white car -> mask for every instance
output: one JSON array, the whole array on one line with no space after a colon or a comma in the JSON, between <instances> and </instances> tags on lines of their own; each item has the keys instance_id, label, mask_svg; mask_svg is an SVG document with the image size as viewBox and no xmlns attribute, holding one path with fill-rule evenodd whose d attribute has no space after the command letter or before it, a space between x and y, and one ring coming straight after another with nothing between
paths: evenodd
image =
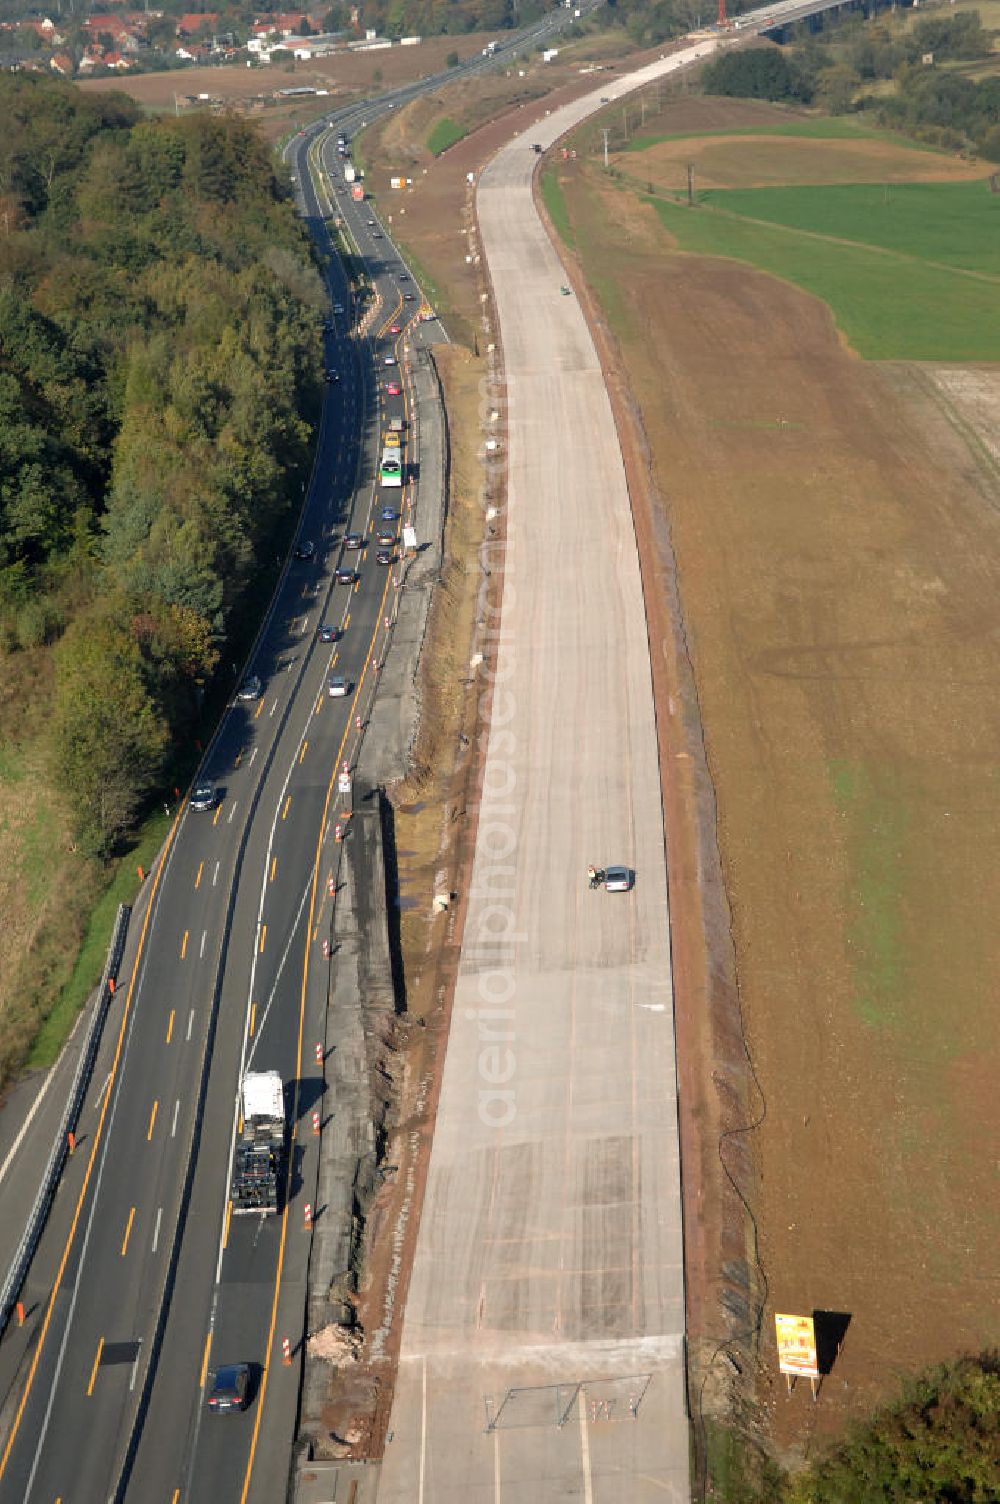
<instances>
[{"instance_id":1,"label":"white car","mask_svg":"<svg viewBox=\"0 0 1000 1504\"><path fill-rule=\"evenodd\" d=\"M384 359L384 365L387 367L394 367L396 364L396 358L392 355L387 355Z\"/></svg>"},{"instance_id":2,"label":"white car","mask_svg":"<svg viewBox=\"0 0 1000 1504\"><path fill-rule=\"evenodd\" d=\"M632 885L632 874L629 868L622 866L610 866L606 869L605 878L605 888L607 892L628 892Z\"/></svg>"},{"instance_id":3,"label":"white car","mask_svg":"<svg viewBox=\"0 0 1000 1504\"><path fill-rule=\"evenodd\" d=\"M344 676L332 676L328 682L328 693L330 697L339 698L345 697L349 694L350 686L349 682Z\"/></svg>"}]
</instances>

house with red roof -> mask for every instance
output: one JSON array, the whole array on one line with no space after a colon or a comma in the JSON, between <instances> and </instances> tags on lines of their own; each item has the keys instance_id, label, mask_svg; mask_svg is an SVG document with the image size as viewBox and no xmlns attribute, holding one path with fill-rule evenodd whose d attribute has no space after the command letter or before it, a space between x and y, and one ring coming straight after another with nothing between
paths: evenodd
<instances>
[{"instance_id":1,"label":"house with red roof","mask_svg":"<svg viewBox=\"0 0 1000 1504\"><path fill-rule=\"evenodd\" d=\"M213 12L204 13L186 13L179 18L175 29L177 36L193 36L204 29L213 30L217 28L220 14Z\"/></svg>"}]
</instances>

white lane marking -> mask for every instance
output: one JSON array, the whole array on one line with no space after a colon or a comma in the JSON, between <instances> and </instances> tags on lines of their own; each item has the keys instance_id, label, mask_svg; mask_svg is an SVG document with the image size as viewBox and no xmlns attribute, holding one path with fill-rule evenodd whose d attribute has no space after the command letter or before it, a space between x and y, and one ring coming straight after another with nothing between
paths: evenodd
<instances>
[{"instance_id":1,"label":"white lane marking","mask_svg":"<svg viewBox=\"0 0 1000 1504\"><path fill-rule=\"evenodd\" d=\"M423 1504L424 1496L426 1451L427 1415L427 1363L425 1355L422 1360L421 1428L418 1479L418 1504Z\"/></svg>"},{"instance_id":2,"label":"white lane marking","mask_svg":"<svg viewBox=\"0 0 1000 1504\"><path fill-rule=\"evenodd\" d=\"M193 1007L190 1011L186 1034L186 1040L190 1041L192 1033L194 1018L194 1011Z\"/></svg>"},{"instance_id":3,"label":"white lane marking","mask_svg":"<svg viewBox=\"0 0 1000 1504\"><path fill-rule=\"evenodd\" d=\"M228 823L232 823L236 810L238 803L239 802L234 800L228 816Z\"/></svg>"},{"instance_id":4,"label":"white lane marking","mask_svg":"<svg viewBox=\"0 0 1000 1504\"><path fill-rule=\"evenodd\" d=\"M581 1439L581 1461L583 1476L585 1504L593 1504L593 1491L589 1442L589 1436L585 1392L585 1387L581 1385L578 1394L578 1405Z\"/></svg>"},{"instance_id":5,"label":"white lane marking","mask_svg":"<svg viewBox=\"0 0 1000 1504\"><path fill-rule=\"evenodd\" d=\"M0 1182L1 1184L7 1170L32 1122L34 1116L42 1102L54 1075L54 1070L50 1070L40 1088L25 1120L0 1168Z\"/></svg>"},{"instance_id":6,"label":"white lane marking","mask_svg":"<svg viewBox=\"0 0 1000 1504\"><path fill-rule=\"evenodd\" d=\"M254 746L251 753L248 763L248 767L252 766L257 754L258 748Z\"/></svg>"},{"instance_id":7,"label":"white lane marking","mask_svg":"<svg viewBox=\"0 0 1000 1504\"><path fill-rule=\"evenodd\" d=\"M140 1340L132 1367L129 1388L130 1392L134 1391L138 1367L139 1358L141 1347L141 1342Z\"/></svg>"},{"instance_id":8,"label":"white lane marking","mask_svg":"<svg viewBox=\"0 0 1000 1504\"><path fill-rule=\"evenodd\" d=\"M162 1206L157 1211L151 1250L154 1254L157 1250L161 1222L162 1214Z\"/></svg>"},{"instance_id":9,"label":"white lane marking","mask_svg":"<svg viewBox=\"0 0 1000 1504\"><path fill-rule=\"evenodd\" d=\"M200 958L204 958L207 936L207 931L203 931L200 944L200 953L199 951Z\"/></svg>"},{"instance_id":10,"label":"white lane marking","mask_svg":"<svg viewBox=\"0 0 1000 1504\"><path fill-rule=\"evenodd\" d=\"M274 714L275 714L278 707L278 700L276 699L272 706L271 710L269 713L269 718L273 718Z\"/></svg>"},{"instance_id":11,"label":"white lane marking","mask_svg":"<svg viewBox=\"0 0 1000 1504\"><path fill-rule=\"evenodd\" d=\"M176 1133L180 1103L178 1098L175 1102L171 1131L171 1137L175 1137Z\"/></svg>"},{"instance_id":12,"label":"white lane marking","mask_svg":"<svg viewBox=\"0 0 1000 1504\"><path fill-rule=\"evenodd\" d=\"M217 884L220 867L220 863L218 860L215 865L212 882L214 887Z\"/></svg>"},{"instance_id":13,"label":"white lane marking","mask_svg":"<svg viewBox=\"0 0 1000 1504\"><path fill-rule=\"evenodd\" d=\"M276 995L282 974L312 885L312 873L307 879L296 915L288 933L285 947L278 965L274 981L265 1005L255 1021L254 1042L244 1066L244 1070L252 1064L257 1041L267 1020Z\"/></svg>"}]
</instances>

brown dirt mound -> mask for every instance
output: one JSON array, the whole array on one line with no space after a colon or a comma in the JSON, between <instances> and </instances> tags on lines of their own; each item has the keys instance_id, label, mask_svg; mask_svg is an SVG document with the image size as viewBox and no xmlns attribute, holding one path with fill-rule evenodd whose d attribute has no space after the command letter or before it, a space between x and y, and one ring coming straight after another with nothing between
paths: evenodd
<instances>
[{"instance_id":1,"label":"brown dirt mound","mask_svg":"<svg viewBox=\"0 0 1000 1504\"><path fill-rule=\"evenodd\" d=\"M877 140L838 141L789 137L731 137L722 138L704 137L657 143L642 152L616 157L616 161L633 176L639 173L658 187L682 191L687 187L687 166L692 164L698 188L743 188L805 184L889 183L975 180L987 175L989 167L943 154L912 149Z\"/></svg>"}]
</instances>

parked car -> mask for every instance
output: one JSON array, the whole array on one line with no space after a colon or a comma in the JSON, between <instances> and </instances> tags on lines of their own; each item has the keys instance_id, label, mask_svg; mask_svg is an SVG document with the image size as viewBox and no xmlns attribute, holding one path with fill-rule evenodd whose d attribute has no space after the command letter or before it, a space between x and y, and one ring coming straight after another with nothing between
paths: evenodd
<instances>
[{"instance_id":1,"label":"parked car","mask_svg":"<svg viewBox=\"0 0 1000 1504\"><path fill-rule=\"evenodd\" d=\"M621 866L610 866L606 869L605 882L605 889L609 892L628 892L632 885L632 875L629 868Z\"/></svg>"},{"instance_id":2,"label":"parked car","mask_svg":"<svg viewBox=\"0 0 1000 1504\"><path fill-rule=\"evenodd\" d=\"M241 1363L221 1366L211 1377L207 1402L209 1409L216 1413L245 1410L249 1397L249 1386L250 1372L248 1364Z\"/></svg>"},{"instance_id":3,"label":"parked car","mask_svg":"<svg viewBox=\"0 0 1000 1504\"><path fill-rule=\"evenodd\" d=\"M254 674L247 677L240 686L237 697L242 701L255 701L260 698L262 691L262 683L260 677Z\"/></svg>"},{"instance_id":4,"label":"parked car","mask_svg":"<svg viewBox=\"0 0 1000 1504\"><path fill-rule=\"evenodd\" d=\"M195 811L208 811L213 809L217 801L217 792L213 781L209 779L204 779L194 786L189 799L190 808Z\"/></svg>"}]
</instances>

